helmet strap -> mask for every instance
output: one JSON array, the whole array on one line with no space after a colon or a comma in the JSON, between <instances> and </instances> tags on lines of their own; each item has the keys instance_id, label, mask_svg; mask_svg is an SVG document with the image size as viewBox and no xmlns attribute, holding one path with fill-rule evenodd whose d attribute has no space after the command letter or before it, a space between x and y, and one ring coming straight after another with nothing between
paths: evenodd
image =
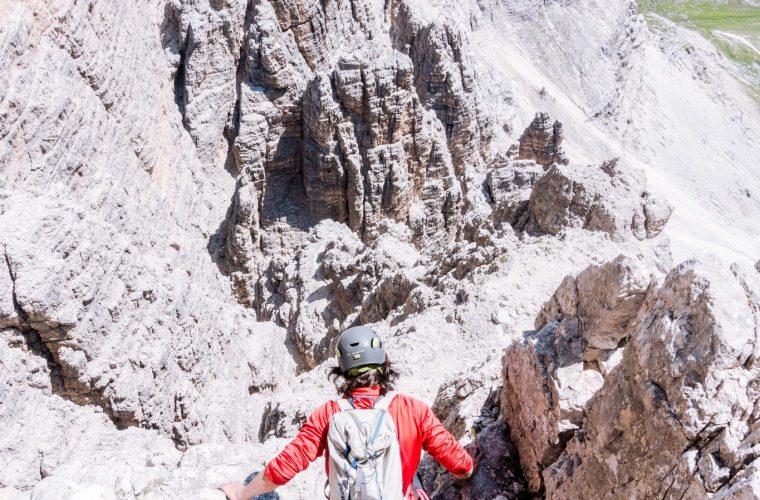
<instances>
[{"instance_id":1,"label":"helmet strap","mask_svg":"<svg viewBox=\"0 0 760 500\"><path fill-rule=\"evenodd\" d=\"M376 371L382 371L382 366L376 365L370 365L366 366L358 367L349 369L346 373L347 376L352 377L356 377L365 373Z\"/></svg>"}]
</instances>

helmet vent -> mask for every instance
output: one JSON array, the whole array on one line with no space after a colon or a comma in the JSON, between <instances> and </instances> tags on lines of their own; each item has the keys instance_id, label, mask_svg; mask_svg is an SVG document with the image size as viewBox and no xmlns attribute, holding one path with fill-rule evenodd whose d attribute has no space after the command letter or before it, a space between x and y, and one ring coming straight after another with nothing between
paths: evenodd
<instances>
[{"instance_id":1,"label":"helmet vent","mask_svg":"<svg viewBox=\"0 0 760 500\"><path fill-rule=\"evenodd\" d=\"M354 342L356 343L351 343L350 345L351 347L355 347L359 346L359 342Z\"/></svg>"}]
</instances>

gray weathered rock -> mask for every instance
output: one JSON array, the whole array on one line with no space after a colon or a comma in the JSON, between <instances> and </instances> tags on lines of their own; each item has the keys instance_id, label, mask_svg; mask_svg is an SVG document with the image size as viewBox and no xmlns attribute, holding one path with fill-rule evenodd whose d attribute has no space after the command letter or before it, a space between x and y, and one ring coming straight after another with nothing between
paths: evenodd
<instances>
[{"instance_id":1,"label":"gray weathered rock","mask_svg":"<svg viewBox=\"0 0 760 500\"><path fill-rule=\"evenodd\" d=\"M341 59L332 75L319 75L309 84L304 99L304 181L311 216L316 220L328 218L346 223L365 240L377 238L380 219L387 218L409 224L419 242L432 240L436 233L454 234L459 219L461 192L454 173L442 128L421 106L413 86L413 67L410 60L402 54L379 56L372 53L361 53Z\"/></svg>"},{"instance_id":2,"label":"gray weathered rock","mask_svg":"<svg viewBox=\"0 0 760 500\"><path fill-rule=\"evenodd\" d=\"M672 213L672 208L662 199L651 195L646 191L643 174L617 165L617 160L603 164L601 168L591 166L553 165L544 176L536 182L530 197L529 205L530 219L527 227L547 234L558 234L564 227L579 227L593 231L603 231L617 241L633 236L639 240L656 237Z\"/></svg>"}]
</instances>

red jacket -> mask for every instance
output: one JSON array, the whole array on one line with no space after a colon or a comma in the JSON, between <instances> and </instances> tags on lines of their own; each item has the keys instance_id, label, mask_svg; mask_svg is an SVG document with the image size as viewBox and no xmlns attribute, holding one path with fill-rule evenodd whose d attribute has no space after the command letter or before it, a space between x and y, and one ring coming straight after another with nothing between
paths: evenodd
<instances>
[{"instance_id":1,"label":"red jacket","mask_svg":"<svg viewBox=\"0 0 760 500\"><path fill-rule=\"evenodd\" d=\"M413 398L398 393L390 404L388 411L396 426L399 440L402 467L403 493L408 490L418 466L423 448L435 459L455 476L467 476L472 472L473 464L471 457L462 446L443 426L427 405ZM266 467L264 473L269 480L278 485L283 485L289 481L298 473L304 470L318 457L327 454L327 434L330 418L341 409L335 401L328 401L311 414L298 434ZM351 396L379 396L379 387L357 389ZM356 398L353 403L359 408L371 408L374 404L374 398ZM329 460L325 460L327 469Z\"/></svg>"}]
</instances>

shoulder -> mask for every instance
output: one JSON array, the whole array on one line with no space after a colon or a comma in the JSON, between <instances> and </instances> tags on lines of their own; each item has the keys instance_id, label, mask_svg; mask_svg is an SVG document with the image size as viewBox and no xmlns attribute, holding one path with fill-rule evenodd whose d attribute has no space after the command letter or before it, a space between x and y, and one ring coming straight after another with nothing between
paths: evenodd
<instances>
[{"instance_id":1,"label":"shoulder","mask_svg":"<svg viewBox=\"0 0 760 500\"><path fill-rule=\"evenodd\" d=\"M328 400L314 410L309 418L316 421L326 422L329 421L332 416L340 410L338 405L335 400Z\"/></svg>"},{"instance_id":2,"label":"shoulder","mask_svg":"<svg viewBox=\"0 0 760 500\"><path fill-rule=\"evenodd\" d=\"M423 402L413 397L400 393L396 393L391 403L391 406L396 406L396 407L409 409L416 413L425 413L431 410L430 409L429 406Z\"/></svg>"}]
</instances>

